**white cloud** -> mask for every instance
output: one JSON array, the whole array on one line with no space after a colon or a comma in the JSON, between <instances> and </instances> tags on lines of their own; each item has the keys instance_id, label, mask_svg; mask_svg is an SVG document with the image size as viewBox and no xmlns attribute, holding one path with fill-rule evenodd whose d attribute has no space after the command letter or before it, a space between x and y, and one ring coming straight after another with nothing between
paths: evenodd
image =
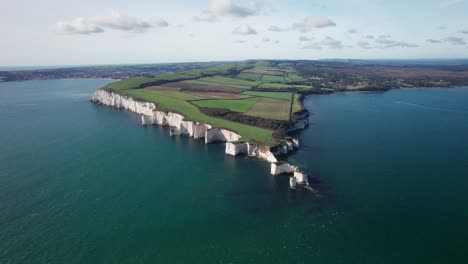
<instances>
[{"instance_id":1,"label":"white cloud","mask_svg":"<svg viewBox=\"0 0 468 264\"><path fill-rule=\"evenodd\" d=\"M156 20L155 18L155 25L158 27L168 27L169 25L167 21L161 18L157 18ZM177 27L183 27L183 25L179 25L181 24L177 25Z\"/></svg>"},{"instance_id":2,"label":"white cloud","mask_svg":"<svg viewBox=\"0 0 468 264\"><path fill-rule=\"evenodd\" d=\"M370 49L372 48L370 43L366 41L360 41L356 44L363 49Z\"/></svg>"},{"instance_id":3,"label":"white cloud","mask_svg":"<svg viewBox=\"0 0 468 264\"><path fill-rule=\"evenodd\" d=\"M218 15L223 16L242 17L246 17L258 14L261 9L259 5L255 2L250 2L247 4L242 5L234 3L232 0L211 0L210 2L209 9L212 13Z\"/></svg>"},{"instance_id":4,"label":"white cloud","mask_svg":"<svg viewBox=\"0 0 468 264\"><path fill-rule=\"evenodd\" d=\"M464 39L457 37L449 37L442 40L450 44L455 45L464 45L468 44L464 41Z\"/></svg>"},{"instance_id":5,"label":"white cloud","mask_svg":"<svg viewBox=\"0 0 468 264\"><path fill-rule=\"evenodd\" d=\"M233 30L234 35L235 34L246 35L252 35L257 34L256 30L251 27L250 25L243 23L238 27Z\"/></svg>"},{"instance_id":6,"label":"white cloud","mask_svg":"<svg viewBox=\"0 0 468 264\"><path fill-rule=\"evenodd\" d=\"M448 38L438 39L427 39L426 42L428 42L432 44L437 44L446 43L460 46L468 44L463 38L455 37L446 37Z\"/></svg>"},{"instance_id":7,"label":"white cloud","mask_svg":"<svg viewBox=\"0 0 468 264\"><path fill-rule=\"evenodd\" d=\"M400 48L414 48L419 47L418 45L409 43L404 41L401 41L393 40L390 35L381 35L377 37L371 36L373 37L363 37L366 39L373 40L373 43L372 43L368 41L358 41L357 46L363 49L375 49Z\"/></svg>"},{"instance_id":8,"label":"white cloud","mask_svg":"<svg viewBox=\"0 0 468 264\"><path fill-rule=\"evenodd\" d=\"M468 34L468 30L460 30L459 33L464 34Z\"/></svg>"},{"instance_id":9,"label":"white cloud","mask_svg":"<svg viewBox=\"0 0 468 264\"><path fill-rule=\"evenodd\" d=\"M375 39L376 48L394 48L398 47L415 48L419 46L417 45L408 43L404 41L398 41L391 39L391 36L389 35L382 35Z\"/></svg>"},{"instance_id":10,"label":"white cloud","mask_svg":"<svg viewBox=\"0 0 468 264\"><path fill-rule=\"evenodd\" d=\"M218 17L208 10L203 10L199 16L194 16L193 19L194 21L199 22L215 22L219 21Z\"/></svg>"},{"instance_id":11,"label":"white cloud","mask_svg":"<svg viewBox=\"0 0 468 264\"><path fill-rule=\"evenodd\" d=\"M237 40L233 42L237 44L242 44L246 42L243 40Z\"/></svg>"},{"instance_id":12,"label":"white cloud","mask_svg":"<svg viewBox=\"0 0 468 264\"><path fill-rule=\"evenodd\" d=\"M376 37L373 35L364 35L363 38L368 39L373 39Z\"/></svg>"},{"instance_id":13,"label":"white cloud","mask_svg":"<svg viewBox=\"0 0 468 264\"><path fill-rule=\"evenodd\" d=\"M314 28L323 28L335 26L337 24L330 19L325 17L307 17L303 22L297 23L292 24L292 28L301 32L307 32L313 29Z\"/></svg>"},{"instance_id":14,"label":"white cloud","mask_svg":"<svg viewBox=\"0 0 468 264\"><path fill-rule=\"evenodd\" d=\"M326 36L322 41L318 42L313 42L306 45L301 48L306 49L321 49L325 48L334 49L341 49L345 47L342 42L331 37Z\"/></svg>"},{"instance_id":15,"label":"white cloud","mask_svg":"<svg viewBox=\"0 0 468 264\"><path fill-rule=\"evenodd\" d=\"M284 28L272 25L268 28L268 31L277 32L286 32L290 30L288 28Z\"/></svg>"},{"instance_id":16,"label":"white cloud","mask_svg":"<svg viewBox=\"0 0 468 264\"><path fill-rule=\"evenodd\" d=\"M442 40L432 39L427 39L426 42L434 44L442 43L443 41Z\"/></svg>"},{"instance_id":17,"label":"white cloud","mask_svg":"<svg viewBox=\"0 0 468 264\"><path fill-rule=\"evenodd\" d=\"M300 36L299 39L299 41L303 42L312 41L313 39L314 38L310 38L305 36Z\"/></svg>"},{"instance_id":18,"label":"white cloud","mask_svg":"<svg viewBox=\"0 0 468 264\"><path fill-rule=\"evenodd\" d=\"M137 33L145 32L149 28L153 27L153 25L143 20L132 17L127 16L118 12L112 12L111 16L97 16L89 18L78 18L71 21L65 22L61 21L56 23L56 30L61 33L80 34L85 34L100 33L104 32L104 28L125 31ZM160 19L156 19L155 26L163 27L167 27L168 25L167 21Z\"/></svg>"},{"instance_id":19,"label":"white cloud","mask_svg":"<svg viewBox=\"0 0 468 264\"><path fill-rule=\"evenodd\" d=\"M355 29L349 29L349 31L348 29L346 33L351 34L358 34L359 32Z\"/></svg>"},{"instance_id":20,"label":"white cloud","mask_svg":"<svg viewBox=\"0 0 468 264\"><path fill-rule=\"evenodd\" d=\"M73 20L68 22L66 22L60 21L56 23L56 28L57 32L61 33L80 34L84 34L103 33L104 29L86 19L82 18L77 18Z\"/></svg>"},{"instance_id":21,"label":"white cloud","mask_svg":"<svg viewBox=\"0 0 468 264\"><path fill-rule=\"evenodd\" d=\"M271 39L267 37L263 37L262 40L262 42L270 42L271 40Z\"/></svg>"}]
</instances>

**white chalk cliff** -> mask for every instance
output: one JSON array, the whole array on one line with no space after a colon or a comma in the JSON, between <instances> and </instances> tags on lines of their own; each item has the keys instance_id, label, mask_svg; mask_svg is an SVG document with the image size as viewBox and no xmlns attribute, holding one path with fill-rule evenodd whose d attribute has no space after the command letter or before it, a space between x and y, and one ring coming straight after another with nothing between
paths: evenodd
<instances>
[{"instance_id":1,"label":"white chalk cliff","mask_svg":"<svg viewBox=\"0 0 468 264\"><path fill-rule=\"evenodd\" d=\"M251 144L247 142L238 142L241 138L240 134L221 128L215 128L208 124L190 121L185 121L183 116L179 114L170 112L158 111L154 103L136 100L130 97L122 95L102 89L98 89L92 96L91 101L95 103L117 108L124 109L140 114L143 125L158 125L171 127L170 135L183 135L199 139L205 139L206 144L219 142L226 143L226 154L234 156L241 155L245 155L251 157L256 157L267 161L271 163L279 162L275 156L285 154L300 146L297 139L288 140L284 141L278 151L272 152L269 147L263 145Z\"/></svg>"}]
</instances>

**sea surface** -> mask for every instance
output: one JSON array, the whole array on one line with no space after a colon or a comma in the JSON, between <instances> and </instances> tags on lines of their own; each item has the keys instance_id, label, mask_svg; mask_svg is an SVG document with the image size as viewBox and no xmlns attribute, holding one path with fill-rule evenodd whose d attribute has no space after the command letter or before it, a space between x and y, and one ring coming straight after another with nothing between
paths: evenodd
<instances>
[{"instance_id":1,"label":"sea surface","mask_svg":"<svg viewBox=\"0 0 468 264\"><path fill-rule=\"evenodd\" d=\"M316 193L301 189L289 190L287 177L270 177L268 164L259 160L224 156L223 144L211 145L184 137L169 137L168 128L140 126L138 117L131 113L95 105L89 102L91 92L109 82L102 80L49 80L0 83L0 263L345 263L468 263L468 89L430 89L396 90L384 93L345 93L322 96L309 96L304 104L312 113L310 126L299 135L304 146L288 159L311 172Z\"/></svg>"}]
</instances>

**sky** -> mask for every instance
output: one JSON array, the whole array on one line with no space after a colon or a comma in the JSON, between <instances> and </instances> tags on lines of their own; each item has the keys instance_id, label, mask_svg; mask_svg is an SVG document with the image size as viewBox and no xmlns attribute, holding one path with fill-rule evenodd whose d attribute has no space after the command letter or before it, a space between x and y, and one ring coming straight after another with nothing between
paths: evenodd
<instances>
[{"instance_id":1,"label":"sky","mask_svg":"<svg viewBox=\"0 0 468 264\"><path fill-rule=\"evenodd\" d=\"M411 59L438 58L468 58L468 0L326 0L299 0L295 1L263 0L201 0L197 1L163 0L0 0L0 66L127 64L203 61L221 61L255 59Z\"/></svg>"}]
</instances>

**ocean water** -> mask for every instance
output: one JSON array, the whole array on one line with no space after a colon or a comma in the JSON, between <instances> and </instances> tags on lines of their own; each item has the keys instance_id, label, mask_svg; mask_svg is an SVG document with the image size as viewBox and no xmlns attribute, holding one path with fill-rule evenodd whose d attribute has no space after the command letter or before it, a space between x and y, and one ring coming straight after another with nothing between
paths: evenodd
<instances>
[{"instance_id":1,"label":"ocean water","mask_svg":"<svg viewBox=\"0 0 468 264\"><path fill-rule=\"evenodd\" d=\"M397 90L384 93L357 93L307 97L305 104L313 113L310 127L299 135L305 146L289 159L309 169L314 179L313 184L319 193L288 189L288 177L271 177L268 164L254 159L226 157L223 144L205 145L200 141L179 137L169 137L167 128L141 127L137 116L127 112L94 105L89 102L90 94L108 82L103 80L50 80L4 83L0 84L0 263L466 263L468 210L468 89Z\"/></svg>"}]
</instances>

